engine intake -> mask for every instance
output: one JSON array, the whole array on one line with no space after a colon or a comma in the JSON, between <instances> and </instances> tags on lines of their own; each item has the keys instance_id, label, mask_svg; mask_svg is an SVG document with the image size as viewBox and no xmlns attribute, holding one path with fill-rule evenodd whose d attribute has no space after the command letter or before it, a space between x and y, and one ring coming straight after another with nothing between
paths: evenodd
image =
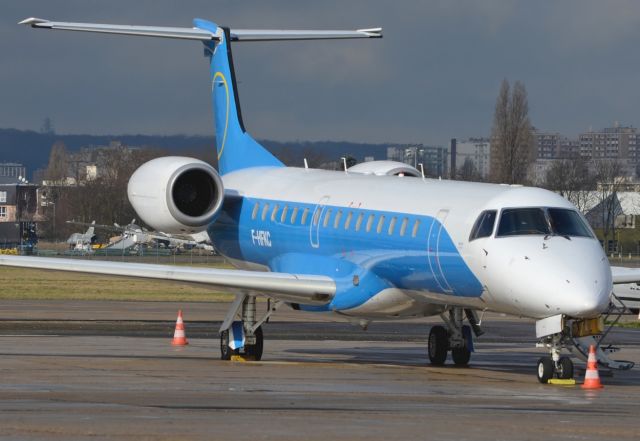
<instances>
[{"instance_id":1,"label":"engine intake","mask_svg":"<svg viewBox=\"0 0 640 441\"><path fill-rule=\"evenodd\" d=\"M202 231L213 221L219 212L224 198L224 187L221 179L213 167L200 160L184 157L163 157L149 161L138 168L130 178L128 186L128 197L136 212L143 221L155 229L167 233L192 233Z\"/></svg>"}]
</instances>

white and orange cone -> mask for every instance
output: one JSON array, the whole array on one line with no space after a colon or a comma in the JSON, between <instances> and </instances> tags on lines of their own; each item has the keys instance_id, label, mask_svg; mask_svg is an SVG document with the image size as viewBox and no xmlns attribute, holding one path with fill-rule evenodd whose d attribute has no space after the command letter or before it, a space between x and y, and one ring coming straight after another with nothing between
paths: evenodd
<instances>
[{"instance_id":1,"label":"white and orange cone","mask_svg":"<svg viewBox=\"0 0 640 441\"><path fill-rule=\"evenodd\" d=\"M585 378L584 382L582 386L583 389L598 389L603 388L602 384L601 384L597 366L597 360L595 346L590 344L588 359L587 364L587 369L585 374Z\"/></svg>"},{"instance_id":2,"label":"white and orange cone","mask_svg":"<svg viewBox=\"0 0 640 441\"><path fill-rule=\"evenodd\" d=\"M172 342L172 345L177 346L181 346L188 345L188 340L187 342L185 331L182 314L182 310L179 310L175 328L174 335Z\"/></svg>"}]
</instances>

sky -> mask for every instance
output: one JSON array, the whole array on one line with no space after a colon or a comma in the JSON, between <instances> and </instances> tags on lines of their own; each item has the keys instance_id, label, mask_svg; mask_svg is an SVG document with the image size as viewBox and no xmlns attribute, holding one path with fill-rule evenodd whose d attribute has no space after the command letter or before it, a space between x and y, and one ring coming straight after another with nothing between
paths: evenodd
<instances>
[{"instance_id":1,"label":"sky","mask_svg":"<svg viewBox=\"0 0 640 441\"><path fill-rule=\"evenodd\" d=\"M52 118L57 133L108 134L213 134L213 122L209 91L208 68L200 42L39 30L16 24L27 16L64 21L189 27L196 16L233 28L352 29L383 26L384 39L234 44L234 59L245 126L254 137L281 141L312 140L446 144L450 138L489 136L496 97L502 79L522 81L528 90L531 122L539 129L574 136L584 130L608 127L616 121L624 125L640 125L640 59L638 51L640 36L640 3L636 0L439 0L355 1L349 0L302 1L298 0L109 0L2 0L0 7L0 127L39 130L45 117Z\"/></svg>"}]
</instances>

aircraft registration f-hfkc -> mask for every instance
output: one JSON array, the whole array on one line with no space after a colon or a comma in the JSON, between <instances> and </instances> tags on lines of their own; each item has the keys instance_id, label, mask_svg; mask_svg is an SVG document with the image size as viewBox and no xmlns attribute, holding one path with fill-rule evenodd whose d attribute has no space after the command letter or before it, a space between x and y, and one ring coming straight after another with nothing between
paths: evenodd
<instances>
[{"instance_id":1,"label":"aircraft registration f-hfkc","mask_svg":"<svg viewBox=\"0 0 640 441\"><path fill-rule=\"evenodd\" d=\"M242 123L230 44L236 41L381 38L381 28L346 31L297 31L230 29L196 18L193 28L107 25L59 22L30 18L20 23L39 28L200 40L210 61L210 84L214 109L219 173L206 162L184 157L164 157L147 162L134 173L128 185L128 197L140 217L156 230L179 234L207 231L216 248L239 269L227 270L124 263L7 256L0 257L3 265L155 278L202 283L231 290L237 295L220 329L222 359L238 355L260 360L263 350L262 325L277 308L286 304L296 309L338 314L365 326L369 321L440 315L445 324L431 327L427 353L432 364L443 365L450 353L454 364L467 365L473 348L473 339L483 333L477 312L489 310L537 319L537 336L551 355L538 360L538 379L544 382L553 377L570 378L574 370L571 359L560 355L562 348L572 349L576 338L598 333L598 317L609 307L613 284L640 280L636 271L617 277L585 219L568 201L549 191L527 187L426 179L412 166L385 161L373 161L341 172L287 167L248 134ZM265 314L257 314L255 297L261 295L274 299Z\"/></svg>"}]
</instances>

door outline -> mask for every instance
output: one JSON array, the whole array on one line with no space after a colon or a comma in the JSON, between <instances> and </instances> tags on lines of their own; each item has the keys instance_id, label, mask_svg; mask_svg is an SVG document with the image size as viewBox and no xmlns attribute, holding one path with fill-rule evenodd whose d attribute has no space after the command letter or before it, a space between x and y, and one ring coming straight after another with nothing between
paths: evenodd
<instances>
[{"instance_id":1,"label":"door outline","mask_svg":"<svg viewBox=\"0 0 640 441\"><path fill-rule=\"evenodd\" d=\"M325 210L326 205L331 196L325 195L319 201L314 210L312 214L310 223L309 232L310 244L312 248L319 248L320 244L319 239L319 233L321 222L322 216ZM317 218L317 224L314 225L314 222Z\"/></svg>"},{"instance_id":2,"label":"door outline","mask_svg":"<svg viewBox=\"0 0 640 441\"><path fill-rule=\"evenodd\" d=\"M453 290L447 280L442 268L440 260L440 242L443 230L445 230L444 226L450 210L448 209L440 209L434 219L428 232L427 245L427 256L430 269L435 280L442 291L446 293L453 293ZM437 230L438 231L434 231L434 225ZM435 253L431 255L433 249Z\"/></svg>"}]
</instances>

